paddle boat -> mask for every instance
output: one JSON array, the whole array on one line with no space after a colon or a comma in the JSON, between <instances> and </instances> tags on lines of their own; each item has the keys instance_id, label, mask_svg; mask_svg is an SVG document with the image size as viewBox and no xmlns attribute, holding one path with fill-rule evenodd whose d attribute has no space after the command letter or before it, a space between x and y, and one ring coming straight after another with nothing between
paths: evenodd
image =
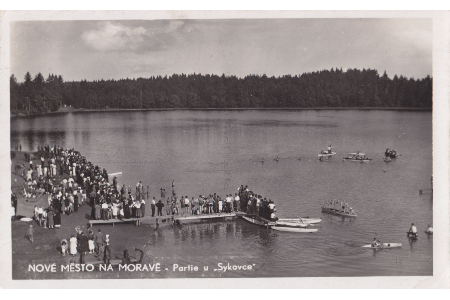
<instances>
[{"instance_id":1,"label":"paddle boat","mask_svg":"<svg viewBox=\"0 0 450 300\"><path fill-rule=\"evenodd\" d=\"M346 157L343 157L343 160L346 161L363 162L368 162L373 159L371 159L366 157L364 153L358 151L355 153L348 153L350 154Z\"/></svg>"}]
</instances>

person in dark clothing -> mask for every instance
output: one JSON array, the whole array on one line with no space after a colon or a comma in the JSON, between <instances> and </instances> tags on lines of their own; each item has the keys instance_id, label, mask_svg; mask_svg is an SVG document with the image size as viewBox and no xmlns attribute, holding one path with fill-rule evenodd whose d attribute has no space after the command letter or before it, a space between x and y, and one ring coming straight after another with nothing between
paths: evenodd
<instances>
[{"instance_id":1,"label":"person in dark clothing","mask_svg":"<svg viewBox=\"0 0 450 300\"><path fill-rule=\"evenodd\" d=\"M164 206L164 205L160 199L156 205L157 209L157 214L158 216L162 216L162 209Z\"/></svg>"},{"instance_id":2,"label":"person in dark clothing","mask_svg":"<svg viewBox=\"0 0 450 300\"><path fill-rule=\"evenodd\" d=\"M78 195L74 195L74 210L75 212L78 211L79 203Z\"/></svg>"},{"instance_id":3,"label":"person in dark clothing","mask_svg":"<svg viewBox=\"0 0 450 300\"><path fill-rule=\"evenodd\" d=\"M95 236L96 250L98 256L100 256L103 252L103 233L102 233L100 228L99 227L97 235Z\"/></svg>"}]
</instances>

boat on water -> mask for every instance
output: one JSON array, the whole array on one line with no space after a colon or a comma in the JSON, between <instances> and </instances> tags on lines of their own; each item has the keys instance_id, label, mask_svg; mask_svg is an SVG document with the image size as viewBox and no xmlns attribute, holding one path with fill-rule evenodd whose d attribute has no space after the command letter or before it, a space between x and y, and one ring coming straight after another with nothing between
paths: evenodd
<instances>
[{"instance_id":1,"label":"boat on water","mask_svg":"<svg viewBox=\"0 0 450 300\"><path fill-rule=\"evenodd\" d=\"M269 220L261 217L257 215L241 215L242 218L247 221L254 224L270 228L274 230L281 231L289 232L304 233L317 232L319 229L306 228L311 224L307 224L298 222L292 222L278 221L280 220L275 221Z\"/></svg>"},{"instance_id":2,"label":"boat on water","mask_svg":"<svg viewBox=\"0 0 450 300\"><path fill-rule=\"evenodd\" d=\"M408 230L407 235L407 236L409 239L413 239L413 240L418 238L418 233L409 232Z\"/></svg>"},{"instance_id":3,"label":"boat on water","mask_svg":"<svg viewBox=\"0 0 450 300\"><path fill-rule=\"evenodd\" d=\"M364 248L373 249L375 250L382 249L397 248L402 246L402 243L382 243L382 244L378 246L374 246L373 244L367 244L360 247Z\"/></svg>"},{"instance_id":4,"label":"boat on water","mask_svg":"<svg viewBox=\"0 0 450 300\"><path fill-rule=\"evenodd\" d=\"M359 152L353 153L348 153L350 154L346 157L343 157L343 160L346 161L363 162L368 162L373 159L371 159L366 157L364 153L357 151Z\"/></svg>"},{"instance_id":5,"label":"boat on water","mask_svg":"<svg viewBox=\"0 0 450 300\"><path fill-rule=\"evenodd\" d=\"M353 211L348 212L341 209L337 209L330 207L322 206L322 208L321 208L323 213L327 213L331 214L336 215L347 217L352 217L356 218L357 216L355 212Z\"/></svg>"},{"instance_id":6,"label":"boat on water","mask_svg":"<svg viewBox=\"0 0 450 300\"><path fill-rule=\"evenodd\" d=\"M319 231L317 230L319 229L304 228L292 227L282 226L274 225L276 226L272 226L271 229L279 231L291 232L304 233L311 233Z\"/></svg>"},{"instance_id":7,"label":"boat on water","mask_svg":"<svg viewBox=\"0 0 450 300\"><path fill-rule=\"evenodd\" d=\"M398 157L398 155L395 150L390 150L392 149L387 148L385 152L385 156L390 158L394 158Z\"/></svg>"},{"instance_id":8,"label":"boat on water","mask_svg":"<svg viewBox=\"0 0 450 300\"><path fill-rule=\"evenodd\" d=\"M252 215L248 214L250 215L242 215L241 217L245 220L251 223L261 226L272 226L276 224L276 221L272 221L261 217L257 215Z\"/></svg>"},{"instance_id":9,"label":"boat on water","mask_svg":"<svg viewBox=\"0 0 450 300\"><path fill-rule=\"evenodd\" d=\"M296 223L294 222L310 224L315 224L320 222L323 220L320 218L281 218L283 219L278 219L278 221L285 222Z\"/></svg>"},{"instance_id":10,"label":"boat on water","mask_svg":"<svg viewBox=\"0 0 450 300\"><path fill-rule=\"evenodd\" d=\"M326 150L322 150L318 155L318 157L322 158L323 157L328 157L336 155L336 152L333 152L332 149L331 145L329 145Z\"/></svg>"},{"instance_id":11,"label":"boat on water","mask_svg":"<svg viewBox=\"0 0 450 300\"><path fill-rule=\"evenodd\" d=\"M309 226L311 224L299 222L290 222L277 220L275 223L277 224L275 226L283 227L300 228L305 228Z\"/></svg>"}]
</instances>

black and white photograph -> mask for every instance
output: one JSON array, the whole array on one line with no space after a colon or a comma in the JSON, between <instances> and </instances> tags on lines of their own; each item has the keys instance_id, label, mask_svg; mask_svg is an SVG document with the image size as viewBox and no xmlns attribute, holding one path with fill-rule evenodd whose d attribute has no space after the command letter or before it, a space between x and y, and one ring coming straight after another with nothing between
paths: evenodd
<instances>
[{"instance_id":1,"label":"black and white photograph","mask_svg":"<svg viewBox=\"0 0 450 300\"><path fill-rule=\"evenodd\" d=\"M447 25L444 14L420 12L325 13L273 12L190 12L179 13L155 12L76 12L57 15L43 12L6 14L2 22L2 46L9 59L2 66L2 166L2 233L3 275L10 285L42 283L111 280L140 279L151 284L153 278L164 284L175 279L188 279L201 289L210 279L243 280L235 287L252 288L244 282L254 279L315 279L324 286L330 277L343 285L358 285L358 280L371 278L385 287L400 287L402 277L405 285L448 287L448 231L448 119L441 114L448 108L448 94L440 92L440 80L448 75L448 62L440 58L439 26Z\"/></svg>"}]
</instances>

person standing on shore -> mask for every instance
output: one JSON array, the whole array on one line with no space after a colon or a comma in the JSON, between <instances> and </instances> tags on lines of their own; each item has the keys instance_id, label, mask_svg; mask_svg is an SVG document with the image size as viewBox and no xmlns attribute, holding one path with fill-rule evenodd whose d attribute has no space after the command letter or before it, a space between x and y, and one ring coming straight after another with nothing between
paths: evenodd
<instances>
[{"instance_id":1,"label":"person standing on shore","mask_svg":"<svg viewBox=\"0 0 450 300\"><path fill-rule=\"evenodd\" d=\"M152 217L156 216L155 215L155 211L156 205L155 197L153 197L151 201L151 203Z\"/></svg>"},{"instance_id":2,"label":"person standing on shore","mask_svg":"<svg viewBox=\"0 0 450 300\"><path fill-rule=\"evenodd\" d=\"M96 248L97 254L100 258L100 256L103 252L103 233L102 233L100 228L99 227L97 235L95 237Z\"/></svg>"},{"instance_id":3,"label":"person standing on shore","mask_svg":"<svg viewBox=\"0 0 450 300\"><path fill-rule=\"evenodd\" d=\"M88 245L89 253L94 253L95 248L94 241L94 234L91 228L89 228L88 231Z\"/></svg>"},{"instance_id":4,"label":"person standing on shore","mask_svg":"<svg viewBox=\"0 0 450 300\"><path fill-rule=\"evenodd\" d=\"M29 239L29 240L32 244L34 239L33 235L34 231L33 229L33 225L30 225L28 229L27 230L25 237L28 239Z\"/></svg>"},{"instance_id":5,"label":"person standing on shore","mask_svg":"<svg viewBox=\"0 0 450 300\"><path fill-rule=\"evenodd\" d=\"M74 256L77 254L77 239L73 233L69 241L69 253Z\"/></svg>"},{"instance_id":6,"label":"person standing on shore","mask_svg":"<svg viewBox=\"0 0 450 300\"><path fill-rule=\"evenodd\" d=\"M145 201L144 196L141 201L141 216L144 217L145 215Z\"/></svg>"},{"instance_id":7,"label":"person standing on shore","mask_svg":"<svg viewBox=\"0 0 450 300\"><path fill-rule=\"evenodd\" d=\"M157 214L158 216L162 216L162 209L164 206L164 205L160 199L157 204L156 205L156 206L158 210L157 209Z\"/></svg>"},{"instance_id":8,"label":"person standing on shore","mask_svg":"<svg viewBox=\"0 0 450 300\"><path fill-rule=\"evenodd\" d=\"M103 254L103 262L106 264L110 264L111 252L109 244L110 242L108 233L105 237L104 242L105 246Z\"/></svg>"}]
</instances>

